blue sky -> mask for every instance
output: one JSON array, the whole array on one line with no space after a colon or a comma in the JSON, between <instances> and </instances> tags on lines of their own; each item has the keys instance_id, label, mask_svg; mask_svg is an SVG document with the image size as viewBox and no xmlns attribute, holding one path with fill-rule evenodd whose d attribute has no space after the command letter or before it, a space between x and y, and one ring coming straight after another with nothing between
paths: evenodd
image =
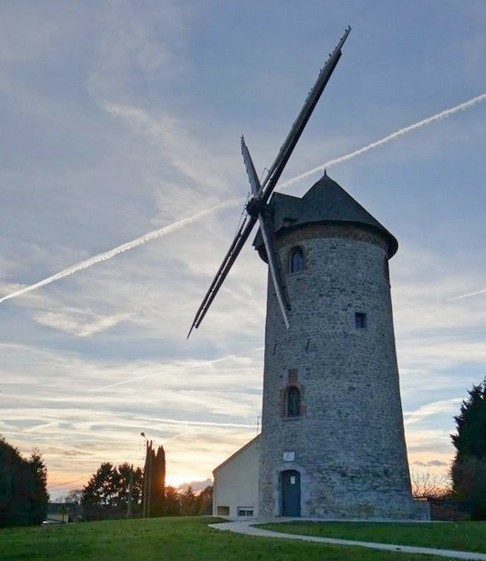
<instances>
[{"instance_id":1,"label":"blue sky","mask_svg":"<svg viewBox=\"0 0 486 561\"><path fill-rule=\"evenodd\" d=\"M255 434L261 396L266 271L249 244L244 251L200 329L186 342L186 334L200 301L233 236L242 208L248 189L238 142L244 133L259 173L270 165L325 60L348 24L353 28L338 67L282 177L282 183L434 115L477 98L476 103L329 168L329 174L397 236L401 247L391 263L395 323L409 456L412 469L445 472L453 453L449 437L458 408L468 389L484 377L486 312L485 209L486 5L482 0L372 1L162 1L8 2L0 4L0 184L0 299L92 257L157 230L154 239L52 283L0 303L0 433L26 453L36 445L45 456L54 497L83 484L102 461L142 463L144 443L140 431L166 447L171 483L208 478L212 469ZM322 171L282 188L296 196L305 193ZM213 212L194 216L221 203Z\"/></svg>"}]
</instances>

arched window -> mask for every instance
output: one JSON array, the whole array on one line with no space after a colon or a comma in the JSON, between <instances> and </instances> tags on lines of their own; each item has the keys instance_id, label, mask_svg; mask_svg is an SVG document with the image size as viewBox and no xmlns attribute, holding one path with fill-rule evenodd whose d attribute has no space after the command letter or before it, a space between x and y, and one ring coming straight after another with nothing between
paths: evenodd
<instances>
[{"instance_id":1,"label":"arched window","mask_svg":"<svg viewBox=\"0 0 486 561\"><path fill-rule=\"evenodd\" d=\"M303 251L300 247L296 247L291 250L289 262L289 273L293 273L301 271L304 269L304 256Z\"/></svg>"},{"instance_id":2,"label":"arched window","mask_svg":"<svg viewBox=\"0 0 486 561\"><path fill-rule=\"evenodd\" d=\"M285 393L285 412L287 417L293 417L300 416L301 412L300 393L299 389L295 386L290 386Z\"/></svg>"}]
</instances>

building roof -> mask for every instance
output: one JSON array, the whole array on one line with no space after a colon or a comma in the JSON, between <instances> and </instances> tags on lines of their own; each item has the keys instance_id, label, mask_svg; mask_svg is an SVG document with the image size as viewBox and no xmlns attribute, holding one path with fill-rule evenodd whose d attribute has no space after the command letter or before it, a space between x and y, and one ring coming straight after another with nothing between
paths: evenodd
<instances>
[{"instance_id":1,"label":"building roof","mask_svg":"<svg viewBox=\"0 0 486 561\"><path fill-rule=\"evenodd\" d=\"M249 448L259 443L261 437L261 433L260 433L230 456L224 461L215 468L213 470L213 474L214 474L232 461L243 452Z\"/></svg>"},{"instance_id":2,"label":"building roof","mask_svg":"<svg viewBox=\"0 0 486 561\"><path fill-rule=\"evenodd\" d=\"M398 243L395 237L335 181L330 178L325 171L322 178L312 186L310 190L301 198L274 192L269 204L273 212L274 226L274 231L277 236L285 230L292 229L307 224L315 223L326 224L350 224L363 227L381 233L388 240L388 256L392 257L398 249ZM263 242L259 230L253 244L257 249L261 248Z\"/></svg>"}]
</instances>

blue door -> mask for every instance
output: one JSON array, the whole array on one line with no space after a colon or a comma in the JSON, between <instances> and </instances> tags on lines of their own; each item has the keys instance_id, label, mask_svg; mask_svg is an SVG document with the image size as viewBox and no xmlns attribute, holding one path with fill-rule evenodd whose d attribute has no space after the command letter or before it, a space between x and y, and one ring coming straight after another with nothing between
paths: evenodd
<instances>
[{"instance_id":1,"label":"blue door","mask_svg":"<svg viewBox=\"0 0 486 561\"><path fill-rule=\"evenodd\" d=\"M301 513L300 504L301 501L300 496L301 493L300 488L300 473L294 470L288 470L281 472L281 516L300 517Z\"/></svg>"}]
</instances>

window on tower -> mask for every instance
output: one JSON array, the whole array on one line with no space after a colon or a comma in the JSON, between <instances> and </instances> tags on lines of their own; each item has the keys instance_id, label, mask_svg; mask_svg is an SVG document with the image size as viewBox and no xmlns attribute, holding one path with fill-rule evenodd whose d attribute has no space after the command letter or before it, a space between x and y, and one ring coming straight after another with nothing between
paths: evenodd
<instances>
[{"instance_id":1,"label":"window on tower","mask_svg":"<svg viewBox=\"0 0 486 561\"><path fill-rule=\"evenodd\" d=\"M291 386L286 389L285 395L285 413L287 417L295 417L300 416L301 412L301 400L300 393L299 389L295 386Z\"/></svg>"},{"instance_id":2,"label":"window on tower","mask_svg":"<svg viewBox=\"0 0 486 561\"><path fill-rule=\"evenodd\" d=\"M367 317L366 313L360 312L356 312L355 315L355 325L356 329L365 329L367 326Z\"/></svg>"},{"instance_id":3,"label":"window on tower","mask_svg":"<svg viewBox=\"0 0 486 561\"><path fill-rule=\"evenodd\" d=\"M303 251L300 247L296 247L291 250L289 260L289 273L295 273L304 270L304 255Z\"/></svg>"}]
</instances>

